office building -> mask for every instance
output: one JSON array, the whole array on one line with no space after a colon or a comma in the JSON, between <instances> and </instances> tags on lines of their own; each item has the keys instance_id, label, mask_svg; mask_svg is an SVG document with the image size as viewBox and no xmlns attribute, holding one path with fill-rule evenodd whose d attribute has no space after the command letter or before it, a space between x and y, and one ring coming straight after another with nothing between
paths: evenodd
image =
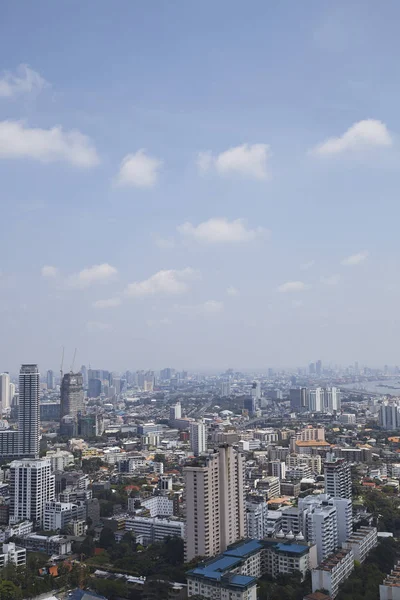
<instances>
[{"instance_id":1,"label":"office building","mask_svg":"<svg viewBox=\"0 0 400 600\"><path fill-rule=\"evenodd\" d=\"M67 524L72 521L86 518L86 510L85 506L79 506L73 503L59 502L52 500L45 503L44 511L43 530L46 531L58 531L65 528Z\"/></svg>"},{"instance_id":2,"label":"office building","mask_svg":"<svg viewBox=\"0 0 400 600\"><path fill-rule=\"evenodd\" d=\"M191 450L196 457L206 451L207 446L206 426L204 422L191 422L189 426L190 438L190 442Z\"/></svg>"},{"instance_id":3,"label":"office building","mask_svg":"<svg viewBox=\"0 0 400 600\"><path fill-rule=\"evenodd\" d=\"M318 413L323 412L324 402L324 397L322 388L318 387L317 388L308 390L308 408L309 412L314 413Z\"/></svg>"},{"instance_id":4,"label":"office building","mask_svg":"<svg viewBox=\"0 0 400 600\"><path fill-rule=\"evenodd\" d=\"M340 390L335 387L328 387L323 389L323 394L324 400L323 411L327 413L332 413L340 411L341 407L341 397Z\"/></svg>"},{"instance_id":5,"label":"office building","mask_svg":"<svg viewBox=\"0 0 400 600\"><path fill-rule=\"evenodd\" d=\"M199 458L190 466L184 467L186 514L185 543L185 560L188 561L197 556L213 556L225 550L231 544L244 537L245 533L244 465L244 457L230 446L224 445L208 456Z\"/></svg>"},{"instance_id":6,"label":"office building","mask_svg":"<svg viewBox=\"0 0 400 600\"><path fill-rule=\"evenodd\" d=\"M18 454L20 457L35 458L39 455L39 433L40 435L39 403L40 375L36 364L25 364L21 366L19 378L19 399L18 422Z\"/></svg>"},{"instance_id":7,"label":"office building","mask_svg":"<svg viewBox=\"0 0 400 600\"><path fill-rule=\"evenodd\" d=\"M53 370L48 370L47 373L47 389L49 390L53 390L55 386L55 381L54 374Z\"/></svg>"},{"instance_id":8,"label":"office building","mask_svg":"<svg viewBox=\"0 0 400 600\"><path fill-rule=\"evenodd\" d=\"M82 412L83 408L83 378L81 373L73 373L72 372L64 374L61 385L61 418L67 415L76 420L78 416L78 413Z\"/></svg>"},{"instance_id":9,"label":"office building","mask_svg":"<svg viewBox=\"0 0 400 600\"><path fill-rule=\"evenodd\" d=\"M134 516L136 517L126 517L125 526L126 531L132 531L137 539L140 535L146 544L164 541L166 538L175 537L184 538L185 524L183 521L172 517L168 518L148 517Z\"/></svg>"},{"instance_id":10,"label":"office building","mask_svg":"<svg viewBox=\"0 0 400 600\"><path fill-rule=\"evenodd\" d=\"M220 393L221 397L229 397L231 394L231 385L229 381L221 381L220 386Z\"/></svg>"},{"instance_id":11,"label":"office building","mask_svg":"<svg viewBox=\"0 0 400 600\"><path fill-rule=\"evenodd\" d=\"M276 477L281 480L285 479L286 473L286 463L282 461L271 461L270 464L270 475Z\"/></svg>"},{"instance_id":12,"label":"office building","mask_svg":"<svg viewBox=\"0 0 400 600\"><path fill-rule=\"evenodd\" d=\"M322 361L320 360L319 359L316 363L316 369L315 367L316 374L317 376L321 376L322 372Z\"/></svg>"},{"instance_id":13,"label":"office building","mask_svg":"<svg viewBox=\"0 0 400 600\"><path fill-rule=\"evenodd\" d=\"M0 404L1 412L3 413L7 412L10 408L11 404L10 399L10 377L8 373L2 373L0 376Z\"/></svg>"},{"instance_id":14,"label":"office building","mask_svg":"<svg viewBox=\"0 0 400 600\"><path fill-rule=\"evenodd\" d=\"M333 497L346 498L351 499L352 495L351 466L343 457L338 459L333 459L324 463L325 487L325 493Z\"/></svg>"},{"instance_id":15,"label":"office building","mask_svg":"<svg viewBox=\"0 0 400 600\"><path fill-rule=\"evenodd\" d=\"M85 365L82 365L80 371L81 375L82 373L83 385L86 389L88 385L88 371Z\"/></svg>"},{"instance_id":16,"label":"office building","mask_svg":"<svg viewBox=\"0 0 400 600\"><path fill-rule=\"evenodd\" d=\"M294 388L290 389L290 407L291 411L298 413L304 412L308 410L308 405L307 388L303 387L299 388Z\"/></svg>"},{"instance_id":17,"label":"office building","mask_svg":"<svg viewBox=\"0 0 400 600\"><path fill-rule=\"evenodd\" d=\"M55 498L55 478L51 471L51 463L49 459L37 459L35 460L25 459L13 461L10 465L10 524L25 520L33 521L35 525L42 526L43 524L45 506L46 502Z\"/></svg>"},{"instance_id":18,"label":"office building","mask_svg":"<svg viewBox=\"0 0 400 600\"><path fill-rule=\"evenodd\" d=\"M88 398L99 398L102 392L102 381L98 378L89 378L88 383Z\"/></svg>"}]
</instances>

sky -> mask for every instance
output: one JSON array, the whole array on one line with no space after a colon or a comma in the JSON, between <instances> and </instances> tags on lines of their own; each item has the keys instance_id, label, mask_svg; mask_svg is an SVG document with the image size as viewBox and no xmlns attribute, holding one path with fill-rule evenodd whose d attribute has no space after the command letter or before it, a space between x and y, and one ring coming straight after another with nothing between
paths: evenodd
<instances>
[{"instance_id":1,"label":"sky","mask_svg":"<svg viewBox=\"0 0 400 600\"><path fill-rule=\"evenodd\" d=\"M0 7L0 313L1 325L0 370L16 371L22 362L38 362L41 370L58 369L64 345L67 368L77 347L76 364L115 370L173 367L180 369L296 367L320 359L326 364L399 364L400 246L399 221L400 143L399 3L350 0L300 2L253 0L153 1L117 0L22 1L4 0Z\"/></svg>"}]
</instances>

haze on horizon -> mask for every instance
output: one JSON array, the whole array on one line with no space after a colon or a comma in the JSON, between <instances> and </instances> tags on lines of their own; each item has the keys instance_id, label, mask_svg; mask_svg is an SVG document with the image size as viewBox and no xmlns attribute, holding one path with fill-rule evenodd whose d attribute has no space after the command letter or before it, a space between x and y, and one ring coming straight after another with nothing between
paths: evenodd
<instances>
[{"instance_id":1,"label":"haze on horizon","mask_svg":"<svg viewBox=\"0 0 400 600\"><path fill-rule=\"evenodd\" d=\"M77 363L112 369L173 367L191 369L255 368L299 366L320 358L325 363L380 365L398 363L400 284L398 218L400 159L399 77L398 70L400 4L391 0L380 6L371 0L297 3L285 0L276 5L261 0L204 2L142 3L120 0L117 7L103 0L92 3L14 2L7 0L0 10L0 168L2 220L0 278L1 349L0 370L17 371L21 362L38 362L42 371L58 367L61 347L78 348Z\"/></svg>"}]
</instances>

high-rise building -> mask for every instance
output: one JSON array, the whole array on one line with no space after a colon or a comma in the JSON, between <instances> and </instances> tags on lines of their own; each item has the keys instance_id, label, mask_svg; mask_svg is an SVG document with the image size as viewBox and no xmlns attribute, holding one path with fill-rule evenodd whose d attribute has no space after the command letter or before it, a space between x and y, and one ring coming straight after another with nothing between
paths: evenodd
<instances>
[{"instance_id":1,"label":"high-rise building","mask_svg":"<svg viewBox=\"0 0 400 600\"><path fill-rule=\"evenodd\" d=\"M303 387L297 388L290 388L290 407L291 411L299 413L304 412L308 410L308 403L307 388Z\"/></svg>"},{"instance_id":2,"label":"high-rise building","mask_svg":"<svg viewBox=\"0 0 400 600\"><path fill-rule=\"evenodd\" d=\"M324 462L325 488L325 493L335 497L352 499L351 465L343 458L337 458Z\"/></svg>"},{"instance_id":3,"label":"high-rise building","mask_svg":"<svg viewBox=\"0 0 400 600\"><path fill-rule=\"evenodd\" d=\"M164 368L166 369L162 369L160 373L160 379L163 381L167 381L171 379L173 375L173 369L169 368Z\"/></svg>"},{"instance_id":4,"label":"high-rise building","mask_svg":"<svg viewBox=\"0 0 400 600\"><path fill-rule=\"evenodd\" d=\"M271 476L277 477L281 480L285 479L286 471L286 463L282 461L276 460L270 462Z\"/></svg>"},{"instance_id":5,"label":"high-rise building","mask_svg":"<svg viewBox=\"0 0 400 600\"><path fill-rule=\"evenodd\" d=\"M15 384L11 382L9 386L9 390L10 404L11 408L13 406L13 402L16 392L16 388Z\"/></svg>"},{"instance_id":6,"label":"high-rise building","mask_svg":"<svg viewBox=\"0 0 400 600\"><path fill-rule=\"evenodd\" d=\"M319 359L316 363L316 373L319 377L322 373L322 361L320 360Z\"/></svg>"},{"instance_id":7,"label":"high-rise building","mask_svg":"<svg viewBox=\"0 0 400 600\"><path fill-rule=\"evenodd\" d=\"M379 425L386 430L393 431L400 428L400 403L397 401L384 401L381 405L379 411L378 420L379 418Z\"/></svg>"},{"instance_id":8,"label":"high-rise building","mask_svg":"<svg viewBox=\"0 0 400 600\"><path fill-rule=\"evenodd\" d=\"M213 556L226 550L227 546L237 541L245 536L244 464L244 456L228 445L223 445L207 457L199 457L193 465L184 468L185 486L186 519L185 536L185 560L189 561L198 556Z\"/></svg>"},{"instance_id":9,"label":"high-rise building","mask_svg":"<svg viewBox=\"0 0 400 600\"><path fill-rule=\"evenodd\" d=\"M1 412L6 412L10 407L10 377L8 373L2 373L0 376L0 404Z\"/></svg>"},{"instance_id":10,"label":"high-rise building","mask_svg":"<svg viewBox=\"0 0 400 600\"><path fill-rule=\"evenodd\" d=\"M220 384L220 393L221 397L226 397L230 396L231 392L231 386L229 381L222 381Z\"/></svg>"},{"instance_id":11,"label":"high-rise building","mask_svg":"<svg viewBox=\"0 0 400 600\"><path fill-rule=\"evenodd\" d=\"M55 496L55 478L51 471L51 463L49 459L24 459L13 461L10 465L10 522L11 524L26 520L33 521L35 525L42 526L43 524L45 505L48 500L54 500Z\"/></svg>"},{"instance_id":12,"label":"high-rise building","mask_svg":"<svg viewBox=\"0 0 400 600\"><path fill-rule=\"evenodd\" d=\"M255 496L251 495L246 500L247 535L250 538L260 540L267 536L268 522L268 506L264 496Z\"/></svg>"},{"instance_id":13,"label":"high-rise building","mask_svg":"<svg viewBox=\"0 0 400 600\"><path fill-rule=\"evenodd\" d=\"M27 458L38 458L39 452L40 417L39 400L40 376L37 364L23 364L20 369L19 382L19 398L18 421L18 455Z\"/></svg>"},{"instance_id":14,"label":"high-rise building","mask_svg":"<svg viewBox=\"0 0 400 600\"><path fill-rule=\"evenodd\" d=\"M96 378L90 378L88 382L88 397L91 398L99 398L102 392L102 383L100 379Z\"/></svg>"},{"instance_id":15,"label":"high-rise building","mask_svg":"<svg viewBox=\"0 0 400 600\"><path fill-rule=\"evenodd\" d=\"M55 384L54 374L53 370L48 370L47 373L47 389L49 390L53 390L55 386L54 384Z\"/></svg>"},{"instance_id":16,"label":"high-rise building","mask_svg":"<svg viewBox=\"0 0 400 600\"><path fill-rule=\"evenodd\" d=\"M67 415L74 419L77 419L78 413L82 412L83 408L83 378L81 373L75 373L70 372L65 374L63 377L61 387L61 418Z\"/></svg>"},{"instance_id":17,"label":"high-rise building","mask_svg":"<svg viewBox=\"0 0 400 600\"><path fill-rule=\"evenodd\" d=\"M83 385L86 389L88 385L88 371L85 365L82 365L80 371L82 375L83 381Z\"/></svg>"},{"instance_id":18,"label":"high-rise building","mask_svg":"<svg viewBox=\"0 0 400 600\"><path fill-rule=\"evenodd\" d=\"M190 443L191 449L195 456L198 456L207 450L207 446L206 431L206 427L205 423L201 421L202 422L190 422Z\"/></svg>"},{"instance_id":19,"label":"high-rise building","mask_svg":"<svg viewBox=\"0 0 400 600\"><path fill-rule=\"evenodd\" d=\"M182 415L181 407L181 403L179 401L175 404L170 406L169 413L169 420L172 425L177 419L181 419Z\"/></svg>"},{"instance_id":20,"label":"high-rise building","mask_svg":"<svg viewBox=\"0 0 400 600\"><path fill-rule=\"evenodd\" d=\"M341 405L341 399L340 390L335 387L330 387L323 389L324 397L324 412L328 412L331 413L340 411Z\"/></svg>"},{"instance_id":21,"label":"high-rise building","mask_svg":"<svg viewBox=\"0 0 400 600\"><path fill-rule=\"evenodd\" d=\"M323 412L323 405L324 397L322 388L318 387L317 388L308 390L308 410L313 413Z\"/></svg>"},{"instance_id":22,"label":"high-rise building","mask_svg":"<svg viewBox=\"0 0 400 600\"><path fill-rule=\"evenodd\" d=\"M311 375L315 375L316 369L315 363L310 363L309 368L309 374Z\"/></svg>"}]
</instances>

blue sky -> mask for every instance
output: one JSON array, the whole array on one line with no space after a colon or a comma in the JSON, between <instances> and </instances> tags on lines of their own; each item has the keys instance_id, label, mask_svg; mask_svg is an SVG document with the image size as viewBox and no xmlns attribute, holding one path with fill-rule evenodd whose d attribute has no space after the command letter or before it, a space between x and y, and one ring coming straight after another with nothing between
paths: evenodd
<instances>
[{"instance_id":1,"label":"blue sky","mask_svg":"<svg viewBox=\"0 0 400 600\"><path fill-rule=\"evenodd\" d=\"M100 368L236 368L295 366L320 358L326 363L398 364L398 306L400 301L398 216L400 159L398 3L294 1L142 2L123 1L7 2L0 7L0 198L2 214L0 300L2 320L1 369L14 371L23 360L39 362L41 369L57 368L63 344L71 354L78 347L77 362Z\"/></svg>"}]
</instances>

